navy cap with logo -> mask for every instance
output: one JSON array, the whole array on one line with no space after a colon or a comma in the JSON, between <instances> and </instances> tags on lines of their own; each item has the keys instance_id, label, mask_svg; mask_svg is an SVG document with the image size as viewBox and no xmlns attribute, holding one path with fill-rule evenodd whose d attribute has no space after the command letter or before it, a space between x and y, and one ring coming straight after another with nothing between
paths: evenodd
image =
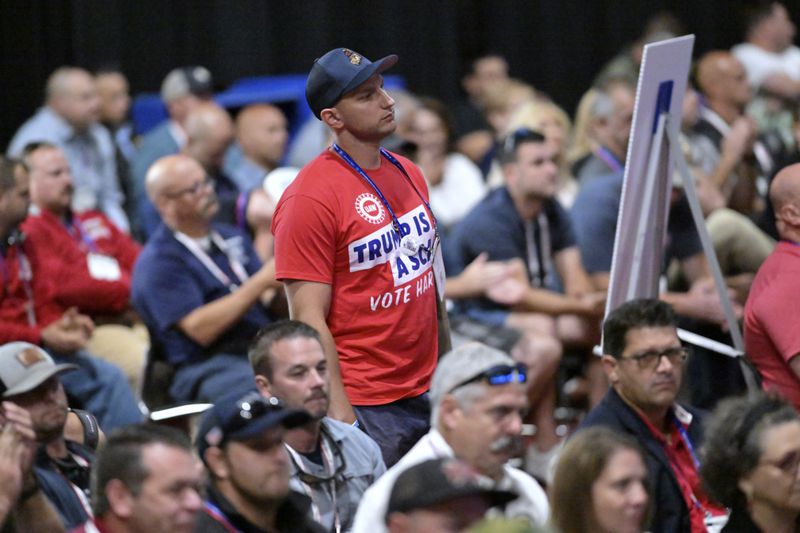
<instances>
[{"instance_id":1,"label":"navy cap with logo","mask_svg":"<svg viewBox=\"0 0 800 533\"><path fill-rule=\"evenodd\" d=\"M441 458L430 460L414 465L403 472L397 477L389 497L386 518L393 512L406 513L410 511L452 501L462 497L476 495L484 498L490 507L501 506L517 498L518 494L508 491L494 489L491 481L487 478L479 476L471 466L455 458Z\"/></svg>"},{"instance_id":2,"label":"navy cap with logo","mask_svg":"<svg viewBox=\"0 0 800 533\"><path fill-rule=\"evenodd\" d=\"M0 395L5 398L33 390L53 376L70 370L77 369L78 365L70 364L56 364L50 355L38 346L25 342L12 342L0 346Z\"/></svg>"},{"instance_id":3,"label":"navy cap with logo","mask_svg":"<svg viewBox=\"0 0 800 533\"><path fill-rule=\"evenodd\" d=\"M396 64L399 56L392 54L373 62L362 55L347 48L336 48L315 60L307 79L306 86L306 99L314 115L319 119L322 110L333 106L347 93L355 89L374 74L383 72Z\"/></svg>"},{"instance_id":4,"label":"navy cap with logo","mask_svg":"<svg viewBox=\"0 0 800 533\"><path fill-rule=\"evenodd\" d=\"M205 451L212 446L220 446L229 441L244 441L257 437L266 431L279 425L288 428L296 427L311 421L311 415L304 410L286 409L276 397L264 397L254 390L243 395L239 392L230 394L220 399L203 414L197 431L196 442L199 456L204 460Z\"/></svg>"}]
</instances>

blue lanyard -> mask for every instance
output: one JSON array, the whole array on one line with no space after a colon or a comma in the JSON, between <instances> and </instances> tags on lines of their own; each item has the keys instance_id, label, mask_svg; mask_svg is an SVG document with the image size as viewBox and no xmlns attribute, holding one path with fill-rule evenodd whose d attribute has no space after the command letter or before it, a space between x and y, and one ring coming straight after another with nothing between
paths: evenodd
<instances>
[{"instance_id":1,"label":"blue lanyard","mask_svg":"<svg viewBox=\"0 0 800 533\"><path fill-rule=\"evenodd\" d=\"M207 513L214 519L222 525L224 529L230 533L241 533L227 518L218 507L209 501L205 501L204 504Z\"/></svg>"},{"instance_id":2,"label":"blue lanyard","mask_svg":"<svg viewBox=\"0 0 800 533\"><path fill-rule=\"evenodd\" d=\"M392 219L392 225L396 233L402 238L403 236L400 230L400 223L388 201L375 183L349 154L342 149L337 143L333 143L332 147L337 154L355 171L371 186L389 212ZM413 182L404 168L398 160L384 148L380 148L380 153L403 174L427 209L432 218L435 233L438 237L438 226L436 218L429 204L424 198Z\"/></svg>"},{"instance_id":3,"label":"blue lanyard","mask_svg":"<svg viewBox=\"0 0 800 533\"><path fill-rule=\"evenodd\" d=\"M673 413L673 422L681 436L689 451L696 468L699 470L700 468L700 462L690 438L687 431L681 423Z\"/></svg>"},{"instance_id":4,"label":"blue lanyard","mask_svg":"<svg viewBox=\"0 0 800 533\"><path fill-rule=\"evenodd\" d=\"M79 220L72 218L72 219L69 225L65 224L69 233L74 237L78 237L87 247L91 252L96 252L97 250L94 240L83 231L82 225Z\"/></svg>"},{"instance_id":5,"label":"blue lanyard","mask_svg":"<svg viewBox=\"0 0 800 533\"><path fill-rule=\"evenodd\" d=\"M600 159L604 161L611 170L616 173L623 171L623 166L613 154L606 148L601 146L597 150L596 154Z\"/></svg>"}]
</instances>

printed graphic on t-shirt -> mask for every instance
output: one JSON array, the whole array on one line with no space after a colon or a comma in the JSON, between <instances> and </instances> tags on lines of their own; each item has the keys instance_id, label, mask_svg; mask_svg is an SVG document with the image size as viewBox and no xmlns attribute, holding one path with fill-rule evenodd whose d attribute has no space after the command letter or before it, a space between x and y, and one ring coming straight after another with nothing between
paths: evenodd
<instances>
[{"instance_id":1,"label":"printed graphic on t-shirt","mask_svg":"<svg viewBox=\"0 0 800 533\"><path fill-rule=\"evenodd\" d=\"M395 288L417 278L430 269L432 260L431 255L435 233L429 216L424 206L420 205L398 219L402 236L410 235L420 246L415 254L407 255L399 250L401 238L389 223L378 230L349 244L348 249L351 272L366 270L390 262Z\"/></svg>"}]
</instances>

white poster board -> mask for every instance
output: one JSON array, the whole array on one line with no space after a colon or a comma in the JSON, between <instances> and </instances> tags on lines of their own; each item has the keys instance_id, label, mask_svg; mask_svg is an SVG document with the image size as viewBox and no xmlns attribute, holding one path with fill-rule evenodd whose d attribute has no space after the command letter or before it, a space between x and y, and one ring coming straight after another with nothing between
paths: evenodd
<instances>
[{"instance_id":1,"label":"white poster board","mask_svg":"<svg viewBox=\"0 0 800 533\"><path fill-rule=\"evenodd\" d=\"M675 129L673 138L677 138L695 36L689 35L646 45L636 93L636 98L616 232L606 308L606 315L621 304L635 298L658 298L671 189L672 163L665 137L664 122L659 123L659 117L666 111L671 117L666 126Z\"/></svg>"}]
</instances>

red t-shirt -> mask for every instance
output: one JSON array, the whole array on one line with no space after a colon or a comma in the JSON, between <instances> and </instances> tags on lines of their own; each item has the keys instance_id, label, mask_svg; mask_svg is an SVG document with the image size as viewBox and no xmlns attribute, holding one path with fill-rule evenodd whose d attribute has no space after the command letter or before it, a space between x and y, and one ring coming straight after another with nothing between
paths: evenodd
<instances>
[{"instance_id":1,"label":"red t-shirt","mask_svg":"<svg viewBox=\"0 0 800 533\"><path fill-rule=\"evenodd\" d=\"M53 295L60 305L67 307L77 306L82 312L92 314L117 314L128 308L129 304L132 269L141 247L127 235L122 232L103 214L97 211L89 211L74 215L71 225L67 226L53 213L45 209L35 209L22 224L22 229L30 241L36 243L39 256L37 275L57 281ZM119 277L115 279L103 279L92 275L88 263L89 253L104 255L115 259L119 267Z\"/></svg>"},{"instance_id":2,"label":"red t-shirt","mask_svg":"<svg viewBox=\"0 0 800 533\"><path fill-rule=\"evenodd\" d=\"M276 209L272 227L275 238L276 276L282 280L302 280L332 285L332 297L327 322L336 344L344 383L350 402L355 405L381 405L427 392L437 357L436 293L430 259L423 249L411 257L399 252L390 214L370 185L335 153L326 151L306 166L283 195ZM427 188L420 170L407 159L396 156L411 178L414 188L400 170L383 157L379 168L365 170L381 191L398 218L403 231L409 233L425 246L432 247L434 232L432 218L415 189L427 199Z\"/></svg>"},{"instance_id":3,"label":"red t-shirt","mask_svg":"<svg viewBox=\"0 0 800 533\"><path fill-rule=\"evenodd\" d=\"M744 321L744 337L746 354L756 367L763 378L763 387L767 390L775 390L793 404L796 409L800 409L800 381L788 362L800 352L800 322L797 303L800 299L800 245L784 241L778 243L775 249L762 265L753 281L745 308Z\"/></svg>"}]
</instances>

